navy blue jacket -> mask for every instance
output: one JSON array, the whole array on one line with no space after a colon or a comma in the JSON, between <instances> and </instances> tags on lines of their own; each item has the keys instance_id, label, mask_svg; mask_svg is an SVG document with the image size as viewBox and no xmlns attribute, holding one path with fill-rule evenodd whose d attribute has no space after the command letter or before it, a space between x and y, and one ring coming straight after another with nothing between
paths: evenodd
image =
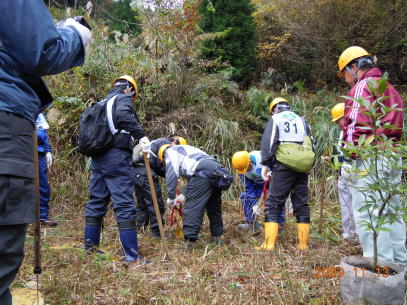
<instances>
[{"instance_id":1,"label":"navy blue jacket","mask_svg":"<svg viewBox=\"0 0 407 305\"><path fill-rule=\"evenodd\" d=\"M49 142L48 137L47 130L39 128L37 129L38 147L38 152L42 152L45 153L50 152L52 151Z\"/></svg>"},{"instance_id":2,"label":"navy blue jacket","mask_svg":"<svg viewBox=\"0 0 407 305\"><path fill-rule=\"evenodd\" d=\"M80 36L72 26L62 29L57 29L51 16L42 0L0 0L0 110L19 114L28 119L34 124L38 113L47 105L42 105L40 100L34 90L21 78L22 73L31 77L37 77L39 82L41 76L59 73L69 68L83 64L84 60L84 48Z\"/></svg>"}]
</instances>

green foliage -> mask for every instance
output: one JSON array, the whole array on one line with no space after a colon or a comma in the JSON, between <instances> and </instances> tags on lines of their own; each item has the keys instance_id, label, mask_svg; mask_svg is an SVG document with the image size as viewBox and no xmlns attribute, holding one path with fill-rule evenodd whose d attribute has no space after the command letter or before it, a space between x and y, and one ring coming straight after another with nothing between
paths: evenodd
<instances>
[{"instance_id":1,"label":"green foliage","mask_svg":"<svg viewBox=\"0 0 407 305\"><path fill-rule=\"evenodd\" d=\"M136 36L141 33L141 20L137 8L131 8L130 6L131 0L122 0L113 3L110 10L111 15L108 23L112 31L118 31L122 33L129 34Z\"/></svg>"},{"instance_id":2,"label":"green foliage","mask_svg":"<svg viewBox=\"0 0 407 305\"><path fill-rule=\"evenodd\" d=\"M377 56L379 66L390 72L393 80L399 83L407 83L407 73L405 67L407 60L407 47L406 43L407 31L407 1L337 0L312 0L308 1L296 0L253 0L256 6L256 10L254 14L258 30L257 40L259 63L262 72L271 67L284 77L282 81L305 79L308 87L315 88L338 82L336 76L338 59L343 50L352 45L358 45L364 47L372 54Z\"/></svg>"},{"instance_id":3,"label":"green foliage","mask_svg":"<svg viewBox=\"0 0 407 305\"><path fill-rule=\"evenodd\" d=\"M227 62L236 69L233 72L232 79L239 81L248 81L255 69L255 27L253 19L251 15L254 10L249 0L240 0L236 1L230 0L203 0L200 5L199 10L201 17L199 24L200 28L206 33L223 33L223 34L206 40L203 42L201 50L203 58Z\"/></svg>"},{"instance_id":4,"label":"green foliage","mask_svg":"<svg viewBox=\"0 0 407 305\"><path fill-rule=\"evenodd\" d=\"M358 212L368 212L369 220L362 223L365 230L373 232L374 263L373 267L375 268L378 256L377 249L377 240L379 232L388 231L390 230L385 226L392 223L398 218L406 218L406 208L405 203L399 206L395 204L396 197L403 196L407 190L406 184L400 181L402 172L407 170L407 164L401 160L407 158L407 146L405 141L398 142L396 147L393 139L386 136L386 130L393 129L397 127L383 123L383 118L395 111L405 111L395 107L387 107L385 101L389 98L383 95L388 86L388 75L384 74L382 78L376 81L370 80L368 84L369 89L375 98L372 102L361 97L357 98L346 97L360 104L360 108L366 116L370 118L371 124L359 127L367 132L358 138L357 144L350 143L346 143L346 147L342 152L348 157L357 156L359 166L356 166L353 162L352 173L357 179L364 179L365 182L363 186L354 186L358 191L363 193L365 200Z\"/></svg>"}]
</instances>

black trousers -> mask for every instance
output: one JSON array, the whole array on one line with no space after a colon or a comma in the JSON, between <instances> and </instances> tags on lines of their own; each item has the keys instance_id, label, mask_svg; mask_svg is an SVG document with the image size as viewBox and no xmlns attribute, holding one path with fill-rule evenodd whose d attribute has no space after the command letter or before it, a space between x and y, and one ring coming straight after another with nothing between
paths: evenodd
<instances>
[{"instance_id":1,"label":"black trousers","mask_svg":"<svg viewBox=\"0 0 407 305\"><path fill-rule=\"evenodd\" d=\"M272 176L269 187L269 193L266 204L265 213L265 222L278 222L280 214L283 208L289 194L292 202L294 213L298 223L310 223L310 209L308 203L308 174L300 173L293 171L277 161L276 162L272 169Z\"/></svg>"},{"instance_id":2,"label":"black trousers","mask_svg":"<svg viewBox=\"0 0 407 305\"><path fill-rule=\"evenodd\" d=\"M12 301L11 294L9 290L9 286L14 280L22 262L24 257L24 244L26 233L27 224L21 224L17 225L0 225L0 305L11 305Z\"/></svg>"},{"instance_id":3,"label":"black trousers","mask_svg":"<svg viewBox=\"0 0 407 305\"><path fill-rule=\"evenodd\" d=\"M135 191L137 200L136 209L136 219L137 227L140 228L144 226L150 225L151 232L155 234L159 235L159 228L154 208L151 191L149 186L148 177L146 173L137 173L136 176ZM164 216L165 208L161 190L159 182L158 177L154 175L153 178L154 186L156 194L162 221L164 221Z\"/></svg>"},{"instance_id":4,"label":"black trousers","mask_svg":"<svg viewBox=\"0 0 407 305\"><path fill-rule=\"evenodd\" d=\"M195 241L198 239L200 230L202 223L204 214L206 209L210 224L210 232L213 237L217 237L223 235L223 224L221 206L221 200L222 190L211 185L208 179L199 175L199 170L204 169L211 170L220 164L213 160L205 160L200 162L197 168L197 173L191 177L186 187L186 199L184 207L184 218L183 231L186 240Z\"/></svg>"}]
</instances>

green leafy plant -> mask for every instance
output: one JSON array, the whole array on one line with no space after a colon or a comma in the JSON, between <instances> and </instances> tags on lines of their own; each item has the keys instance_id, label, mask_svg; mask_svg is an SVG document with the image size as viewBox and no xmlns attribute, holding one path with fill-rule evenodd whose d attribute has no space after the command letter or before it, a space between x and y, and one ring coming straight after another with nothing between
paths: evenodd
<instances>
[{"instance_id":1,"label":"green leafy plant","mask_svg":"<svg viewBox=\"0 0 407 305\"><path fill-rule=\"evenodd\" d=\"M360 220L360 225L367 231L373 232L373 270L376 270L378 258L378 237L381 232L390 231L387 226L394 223L399 218L406 218L406 207L398 198L406 193L407 189L406 184L401 182L401 173L407 170L407 164L401 161L407 157L407 147L405 141L395 143L393 139L386 136L386 130L393 130L398 128L385 122L384 118L391 112L404 111L395 105L388 107L385 102L389 98L384 94L388 86L387 73L378 81L370 80L368 84L369 90L375 98L372 102L361 97L357 98L345 97L358 103L366 116L370 119L370 123L357 128L366 130L370 136L363 135L359 137L357 145L348 142L342 152L349 158L356 156L356 160L353 164L352 173L356 179L363 179L363 183L356 183L353 187L363 194L364 200L359 210L360 213L368 212L368 220ZM334 164L337 169L342 164L334 157Z\"/></svg>"}]
</instances>

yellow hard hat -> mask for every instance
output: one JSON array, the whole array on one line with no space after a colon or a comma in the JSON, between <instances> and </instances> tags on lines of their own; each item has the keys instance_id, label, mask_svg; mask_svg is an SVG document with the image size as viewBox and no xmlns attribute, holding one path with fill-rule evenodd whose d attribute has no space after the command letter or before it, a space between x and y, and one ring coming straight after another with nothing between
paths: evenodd
<instances>
[{"instance_id":1,"label":"yellow hard hat","mask_svg":"<svg viewBox=\"0 0 407 305\"><path fill-rule=\"evenodd\" d=\"M175 136L175 137L178 141L180 144L181 145L187 145L187 143L186 139L180 136Z\"/></svg>"},{"instance_id":2,"label":"yellow hard hat","mask_svg":"<svg viewBox=\"0 0 407 305\"><path fill-rule=\"evenodd\" d=\"M160 161L163 161L163 157L164 151L169 147L173 145L171 144L166 144L162 145L159 149L158 153L158 157Z\"/></svg>"},{"instance_id":3,"label":"yellow hard hat","mask_svg":"<svg viewBox=\"0 0 407 305\"><path fill-rule=\"evenodd\" d=\"M116 79L115 79L114 83L115 82L119 80L125 80L131 83L133 87L135 92L137 92L138 88L137 84L133 77L132 77L128 75L123 75Z\"/></svg>"},{"instance_id":4,"label":"yellow hard hat","mask_svg":"<svg viewBox=\"0 0 407 305\"><path fill-rule=\"evenodd\" d=\"M232 165L236 170L238 174L244 174L247 170L250 164L250 157L248 152L246 151L239 151L235 153L232 158Z\"/></svg>"},{"instance_id":5,"label":"yellow hard hat","mask_svg":"<svg viewBox=\"0 0 407 305\"><path fill-rule=\"evenodd\" d=\"M372 56L366 50L361 47L357 46L351 46L344 50L338 60L339 73L337 74L339 78L340 77L342 76L342 73L346 66L354 60L361 57L368 56Z\"/></svg>"},{"instance_id":6,"label":"yellow hard hat","mask_svg":"<svg viewBox=\"0 0 407 305\"><path fill-rule=\"evenodd\" d=\"M346 103L338 103L332 108L331 112L332 118L332 122L334 122L338 120L344 116L345 104Z\"/></svg>"},{"instance_id":7,"label":"yellow hard hat","mask_svg":"<svg viewBox=\"0 0 407 305\"><path fill-rule=\"evenodd\" d=\"M277 105L279 103L284 102L289 103L286 99L281 97L276 97L278 98L274 98L272 102L271 101L269 108L271 114L273 107Z\"/></svg>"}]
</instances>

